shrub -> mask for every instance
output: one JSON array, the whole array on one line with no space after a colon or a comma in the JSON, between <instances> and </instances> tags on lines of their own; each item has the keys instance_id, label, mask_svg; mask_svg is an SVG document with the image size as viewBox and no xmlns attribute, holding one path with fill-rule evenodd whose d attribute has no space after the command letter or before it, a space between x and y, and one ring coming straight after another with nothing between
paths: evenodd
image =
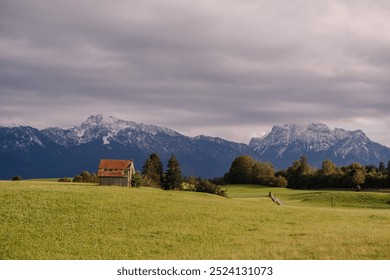
<instances>
[{"instance_id":1,"label":"shrub","mask_svg":"<svg viewBox=\"0 0 390 280\"><path fill-rule=\"evenodd\" d=\"M186 191L196 191L196 189L195 185L188 182L183 182L181 188L181 190Z\"/></svg>"},{"instance_id":2,"label":"shrub","mask_svg":"<svg viewBox=\"0 0 390 280\"><path fill-rule=\"evenodd\" d=\"M132 177L131 183L132 187L141 187L139 186L143 185L143 181L142 176L140 172L136 172Z\"/></svg>"},{"instance_id":3,"label":"shrub","mask_svg":"<svg viewBox=\"0 0 390 280\"><path fill-rule=\"evenodd\" d=\"M18 175L13 177L12 176L12 181L18 181L22 180L22 177Z\"/></svg>"},{"instance_id":4,"label":"shrub","mask_svg":"<svg viewBox=\"0 0 390 280\"><path fill-rule=\"evenodd\" d=\"M195 190L198 192L202 192L214 194L219 195L225 197L227 196L227 191L222 189L221 188L221 187L213 183L208 180L204 179L198 179L195 185Z\"/></svg>"},{"instance_id":5,"label":"shrub","mask_svg":"<svg viewBox=\"0 0 390 280\"><path fill-rule=\"evenodd\" d=\"M57 181L60 182L71 182L71 179L67 178L68 177L65 177L61 178Z\"/></svg>"},{"instance_id":6,"label":"shrub","mask_svg":"<svg viewBox=\"0 0 390 280\"><path fill-rule=\"evenodd\" d=\"M74 177L73 182L88 183L99 183L100 181L96 174L90 173L87 171L83 171L82 173Z\"/></svg>"}]
</instances>

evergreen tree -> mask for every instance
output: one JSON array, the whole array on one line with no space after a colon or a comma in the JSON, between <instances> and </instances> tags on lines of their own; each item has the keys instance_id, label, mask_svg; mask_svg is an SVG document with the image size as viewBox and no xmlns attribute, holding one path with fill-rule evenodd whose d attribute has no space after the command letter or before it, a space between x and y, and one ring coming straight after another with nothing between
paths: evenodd
<instances>
[{"instance_id":1,"label":"evergreen tree","mask_svg":"<svg viewBox=\"0 0 390 280\"><path fill-rule=\"evenodd\" d=\"M164 183L164 189L167 190L181 189L182 178L181 169L178 161L174 155L172 155L168 162L167 169L165 174Z\"/></svg>"},{"instance_id":2,"label":"evergreen tree","mask_svg":"<svg viewBox=\"0 0 390 280\"><path fill-rule=\"evenodd\" d=\"M156 153L152 153L149 157L145 162L143 166L142 174L144 183L145 185L155 187L162 188L163 184L164 173L163 169L163 165L159 157Z\"/></svg>"},{"instance_id":3,"label":"evergreen tree","mask_svg":"<svg viewBox=\"0 0 390 280\"><path fill-rule=\"evenodd\" d=\"M386 172L386 170L384 162L381 161L379 165L379 171L382 173Z\"/></svg>"}]
</instances>

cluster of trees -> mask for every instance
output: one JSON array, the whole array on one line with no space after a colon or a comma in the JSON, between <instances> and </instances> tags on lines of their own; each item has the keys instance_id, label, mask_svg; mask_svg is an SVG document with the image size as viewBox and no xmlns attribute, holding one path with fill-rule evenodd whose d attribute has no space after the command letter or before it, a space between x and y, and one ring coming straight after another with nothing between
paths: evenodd
<instances>
[{"instance_id":1,"label":"cluster of trees","mask_svg":"<svg viewBox=\"0 0 390 280\"><path fill-rule=\"evenodd\" d=\"M290 167L283 171L279 171L277 174L284 176L288 181L288 187L293 188L309 189L314 188L356 188L356 190L360 190L361 188L370 189L390 188L390 160L386 168L383 162L380 163L378 167L373 165L365 166L358 163L352 163L351 165L339 167L330 160L323 161L321 168L316 170L308 164L306 156L302 156L299 160L295 161Z\"/></svg>"},{"instance_id":2,"label":"cluster of trees","mask_svg":"<svg viewBox=\"0 0 390 280\"><path fill-rule=\"evenodd\" d=\"M166 190L179 190L190 191L205 192L219 195L226 196L226 191L221 189L219 186L206 179L191 177L183 177L181 171L180 165L175 155L172 155L168 162L166 171L164 173L163 165L159 157L156 153L152 153L144 163L141 174L139 184L146 186L160 188Z\"/></svg>"},{"instance_id":3,"label":"cluster of trees","mask_svg":"<svg viewBox=\"0 0 390 280\"><path fill-rule=\"evenodd\" d=\"M180 165L175 155L171 156L168 162L166 172L164 172L162 163L159 157L156 153L152 153L149 157L145 162L143 166L142 173L142 184L146 186L161 188L165 190L180 190L182 182L182 175Z\"/></svg>"},{"instance_id":4,"label":"cluster of trees","mask_svg":"<svg viewBox=\"0 0 390 280\"><path fill-rule=\"evenodd\" d=\"M227 184L258 184L279 187L287 187L287 182L286 178L280 175L276 174L274 168L272 164L268 162L262 162L254 160L251 156L240 156L235 158L230 167L229 172L224 175L223 182Z\"/></svg>"},{"instance_id":5,"label":"cluster of trees","mask_svg":"<svg viewBox=\"0 0 390 280\"><path fill-rule=\"evenodd\" d=\"M274 167L269 162L260 162L255 160L249 156L238 156L232 163L229 172L222 178L222 183L229 184L258 184L270 186L304 189L339 188L354 188L359 191L361 188L372 189L390 188L390 160L388 163L387 168L382 161L378 167L373 165L365 166L358 163L352 163L351 165L339 167L330 160L324 160L320 169L315 169L309 165L306 156L303 155L299 160L293 162L291 166L286 169L275 172Z\"/></svg>"}]
</instances>

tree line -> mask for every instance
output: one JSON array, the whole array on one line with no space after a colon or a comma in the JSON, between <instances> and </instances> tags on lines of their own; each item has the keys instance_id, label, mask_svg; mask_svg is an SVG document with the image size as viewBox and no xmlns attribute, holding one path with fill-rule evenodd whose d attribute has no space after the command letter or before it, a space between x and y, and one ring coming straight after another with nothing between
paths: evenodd
<instances>
[{"instance_id":1,"label":"tree line","mask_svg":"<svg viewBox=\"0 0 390 280\"><path fill-rule=\"evenodd\" d=\"M205 192L219 195L226 196L226 190L221 189L221 185L228 184L256 184L277 187L285 187L299 189L349 189L353 188L357 190L363 189L379 189L390 188L390 159L386 167L382 161L379 166L369 165L364 166L359 163L353 163L347 166L338 166L330 160L323 161L321 168L316 169L309 165L306 155L301 156L299 160L294 161L287 169L276 171L271 163L258 161L249 156L240 156L234 159L228 172L222 178L207 179L191 176L183 177L180 165L175 155L172 155L168 161L165 172L160 158L155 152L147 158L142 168L142 172L136 172L132 179L132 186L146 186L164 189L165 190L176 190ZM74 182L100 182L95 174L84 171L73 179ZM70 179L64 178L60 179L70 181Z\"/></svg>"},{"instance_id":2,"label":"tree line","mask_svg":"<svg viewBox=\"0 0 390 280\"><path fill-rule=\"evenodd\" d=\"M142 173L139 173L134 176L136 181L134 184L135 186L140 185L159 188L166 190L175 190L190 191L203 192L215 194L222 196L226 196L226 191L222 190L220 186L215 184L209 180L198 177L191 176L187 177L182 176L181 167L175 155L172 155L168 161L166 170L164 173L163 165L159 156L153 152L145 162L142 169Z\"/></svg>"},{"instance_id":3,"label":"tree line","mask_svg":"<svg viewBox=\"0 0 390 280\"><path fill-rule=\"evenodd\" d=\"M272 164L268 162L262 162L254 160L251 156L240 156L234 159L228 172L223 176L223 182L230 184L256 184L279 187L286 187L288 182L287 182L286 178L282 176L275 173L275 170Z\"/></svg>"},{"instance_id":4,"label":"tree line","mask_svg":"<svg viewBox=\"0 0 390 280\"><path fill-rule=\"evenodd\" d=\"M241 156L234 159L229 170L222 179L221 182L227 184L259 184L278 187L285 187L301 189L343 188L354 188L359 191L361 188L370 189L377 189L390 188L390 160L386 167L384 163L380 162L379 166L370 165L364 166L359 163L353 163L347 166L338 166L330 160L324 160L320 169L316 169L310 166L304 154L300 159L293 162L291 166L284 170L275 171L271 163L257 161L249 156Z\"/></svg>"}]
</instances>

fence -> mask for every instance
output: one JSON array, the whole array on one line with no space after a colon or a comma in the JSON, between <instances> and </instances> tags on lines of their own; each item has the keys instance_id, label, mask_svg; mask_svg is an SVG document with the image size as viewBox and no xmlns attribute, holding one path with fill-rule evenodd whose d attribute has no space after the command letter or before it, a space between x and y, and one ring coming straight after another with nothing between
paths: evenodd
<instances>
[{"instance_id":1,"label":"fence","mask_svg":"<svg viewBox=\"0 0 390 280\"><path fill-rule=\"evenodd\" d=\"M285 205L284 204L280 199L276 197L277 196L271 193L273 192L269 192L269 196L273 201L274 202L279 205L281 206Z\"/></svg>"}]
</instances>

